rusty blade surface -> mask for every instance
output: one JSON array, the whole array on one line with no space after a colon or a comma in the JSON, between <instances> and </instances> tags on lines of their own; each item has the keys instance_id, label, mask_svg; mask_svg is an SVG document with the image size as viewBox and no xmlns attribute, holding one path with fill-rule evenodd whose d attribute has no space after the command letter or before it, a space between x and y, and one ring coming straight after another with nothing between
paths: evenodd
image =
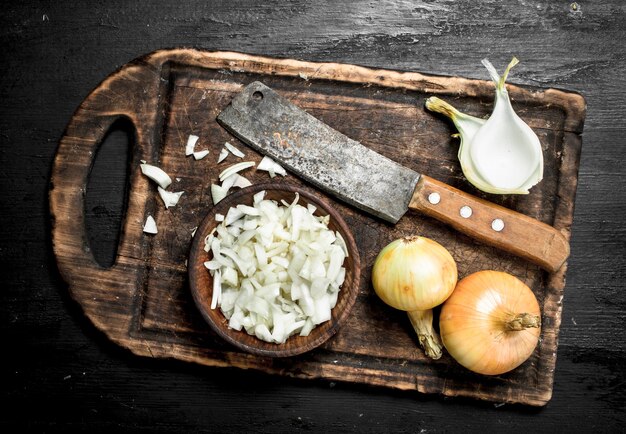
<instances>
[{"instance_id":1,"label":"rusty blade surface","mask_svg":"<svg viewBox=\"0 0 626 434\"><path fill-rule=\"evenodd\" d=\"M395 224L408 209L409 203L420 175L416 172L400 165L326 125L260 82L255 82L248 85L217 118L218 122L243 142L269 156L294 173L320 188L356 207Z\"/></svg>"}]
</instances>

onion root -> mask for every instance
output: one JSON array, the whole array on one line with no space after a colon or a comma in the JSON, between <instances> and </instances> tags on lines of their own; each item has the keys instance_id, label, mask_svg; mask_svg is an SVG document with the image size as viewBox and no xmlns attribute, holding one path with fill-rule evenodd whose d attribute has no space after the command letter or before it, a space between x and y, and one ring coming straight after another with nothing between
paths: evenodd
<instances>
[{"instance_id":1,"label":"onion root","mask_svg":"<svg viewBox=\"0 0 626 434\"><path fill-rule=\"evenodd\" d=\"M541 325L541 321L538 315L535 315L527 313L522 313L515 316L506 322L506 329L510 331L520 331L524 330L528 328L539 328Z\"/></svg>"},{"instance_id":2,"label":"onion root","mask_svg":"<svg viewBox=\"0 0 626 434\"><path fill-rule=\"evenodd\" d=\"M407 312L410 321L418 337L420 345L424 350L426 355L434 360L438 360L442 355L442 343L438 334L434 329L432 325L433 321L433 313L432 309L427 309L429 310Z\"/></svg>"}]
</instances>

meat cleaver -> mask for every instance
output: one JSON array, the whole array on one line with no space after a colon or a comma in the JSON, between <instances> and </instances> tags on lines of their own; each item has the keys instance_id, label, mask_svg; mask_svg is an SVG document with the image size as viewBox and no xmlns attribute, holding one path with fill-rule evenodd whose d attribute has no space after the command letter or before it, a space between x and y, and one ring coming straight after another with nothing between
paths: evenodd
<instances>
[{"instance_id":1,"label":"meat cleaver","mask_svg":"<svg viewBox=\"0 0 626 434\"><path fill-rule=\"evenodd\" d=\"M526 259L552 272L560 268L569 255L569 243L558 230L537 220L481 199L402 166L326 125L260 82L253 82L245 87L217 117L218 123L243 142L274 159L294 173L325 191L366 212L395 224L410 208L450 225L468 236Z\"/></svg>"}]
</instances>

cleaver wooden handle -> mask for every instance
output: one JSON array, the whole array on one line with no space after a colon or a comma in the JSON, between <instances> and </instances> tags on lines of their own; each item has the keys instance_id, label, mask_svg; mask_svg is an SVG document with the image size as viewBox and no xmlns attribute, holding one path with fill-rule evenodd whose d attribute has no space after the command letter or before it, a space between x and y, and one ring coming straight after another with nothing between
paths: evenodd
<instances>
[{"instance_id":1,"label":"cleaver wooden handle","mask_svg":"<svg viewBox=\"0 0 626 434\"><path fill-rule=\"evenodd\" d=\"M530 217L473 196L422 174L416 186L409 208L420 212L450 225L461 232L486 244L494 246L535 263L548 271L554 272L562 266L569 255L569 244L563 234L553 227Z\"/></svg>"}]
</instances>

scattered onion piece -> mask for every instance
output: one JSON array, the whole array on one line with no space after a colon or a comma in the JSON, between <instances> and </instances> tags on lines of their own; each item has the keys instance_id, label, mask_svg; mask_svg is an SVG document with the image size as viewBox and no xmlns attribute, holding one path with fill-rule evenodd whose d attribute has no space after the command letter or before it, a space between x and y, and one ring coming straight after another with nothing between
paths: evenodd
<instances>
[{"instance_id":1,"label":"scattered onion piece","mask_svg":"<svg viewBox=\"0 0 626 434\"><path fill-rule=\"evenodd\" d=\"M160 187L158 187L159 194L165 205L166 209L170 207L176 206L178 202L184 191L176 192L169 192Z\"/></svg>"},{"instance_id":2,"label":"scattered onion piece","mask_svg":"<svg viewBox=\"0 0 626 434\"><path fill-rule=\"evenodd\" d=\"M257 170L261 170L269 172L271 178L273 178L277 174L284 176L287 174L284 168L269 157L265 155L257 167Z\"/></svg>"},{"instance_id":3,"label":"scattered onion piece","mask_svg":"<svg viewBox=\"0 0 626 434\"><path fill-rule=\"evenodd\" d=\"M219 185L215 184L211 184L211 192L213 203L214 205L218 203L227 196L228 190L225 189Z\"/></svg>"},{"instance_id":4,"label":"scattered onion piece","mask_svg":"<svg viewBox=\"0 0 626 434\"><path fill-rule=\"evenodd\" d=\"M194 159L196 160L200 160L207 156L209 154L209 150L208 150L204 149L206 150L195 152L193 152Z\"/></svg>"},{"instance_id":5,"label":"scattered onion piece","mask_svg":"<svg viewBox=\"0 0 626 434\"><path fill-rule=\"evenodd\" d=\"M246 178L238 174L237 175L234 185L233 183L234 188L235 187L244 188L252 185L252 183Z\"/></svg>"},{"instance_id":6,"label":"scattered onion piece","mask_svg":"<svg viewBox=\"0 0 626 434\"><path fill-rule=\"evenodd\" d=\"M170 177L163 170L158 167L148 164L141 164L140 166L141 170L144 175L158 184L161 188L166 189L170 185L172 181Z\"/></svg>"},{"instance_id":7,"label":"scattered onion piece","mask_svg":"<svg viewBox=\"0 0 626 434\"><path fill-rule=\"evenodd\" d=\"M214 205L220 201L227 196L229 191L233 186L236 187L243 188L252 185L249 180L235 173L232 175L224 179L221 186L217 184L211 184L211 192Z\"/></svg>"},{"instance_id":8,"label":"scattered onion piece","mask_svg":"<svg viewBox=\"0 0 626 434\"><path fill-rule=\"evenodd\" d=\"M249 180L242 176L237 173L234 173L223 180L222 185L220 185L228 191L233 187L244 188L253 184Z\"/></svg>"},{"instance_id":9,"label":"scattered onion piece","mask_svg":"<svg viewBox=\"0 0 626 434\"><path fill-rule=\"evenodd\" d=\"M153 234L157 234L158 232L157 226L155 221L153 217L149 214L148 216L143 227L143 231L144 233Z\"/></svg>"},{"instance_id":10,"label":"scattered onion piece","mask_svg":"<svg viewBox=\"0 0 626 434\"><path fill-rule=\"evenodd\" d=\"M224 145L225 148L232 154L237 157L242 158L246 155L245 154L228 142L225 142Z\"/></svg>"},{"instance_id":11,"label":"scattered onion piece","mask_svg":"<svg viewBox=\"0 0 626 434\"><path fill-rule=\"evenodd\" d=\"M186 146L185 151L185 155L188 156L194 154L194 152L195 146L199 138L199 136L195 135L189 135Z\"/></svg>"},{"instance_id":12,"label":"scattered onion piece","mask_svg":"<svg viewBox=\"0 0 626 434\"><path fill-rule=\"evenodd\" d=\"M228 152L226 148L222 148L218 157L217 163L219 164L220 163L228 156Z\"/></svg>"},{"instance_id":13,"label":"scattered onion piece","mask_svg":"<svg viewBox=\"0 0 626 434\"><path fill-rule=\"evenodd\" d=\"M241 175L238 175L240 174L234 173L223 180L221 186L225 189L227 193L234 185L237 180L237 177Z\"/></svg>"},{"instance_id":14,"label":"scattered onion piece","mask_svg":"<svg viewBox=\"0 0 626 434\"><path fill-rule=\"evenodd\" d=\"M219 177L220 181L222 181L231 175L239 172L246 169L254 166L256 162L250 161L244 162L233 164L235 165L230 166L220 173Z\"/></svg>"}]
</instances>

